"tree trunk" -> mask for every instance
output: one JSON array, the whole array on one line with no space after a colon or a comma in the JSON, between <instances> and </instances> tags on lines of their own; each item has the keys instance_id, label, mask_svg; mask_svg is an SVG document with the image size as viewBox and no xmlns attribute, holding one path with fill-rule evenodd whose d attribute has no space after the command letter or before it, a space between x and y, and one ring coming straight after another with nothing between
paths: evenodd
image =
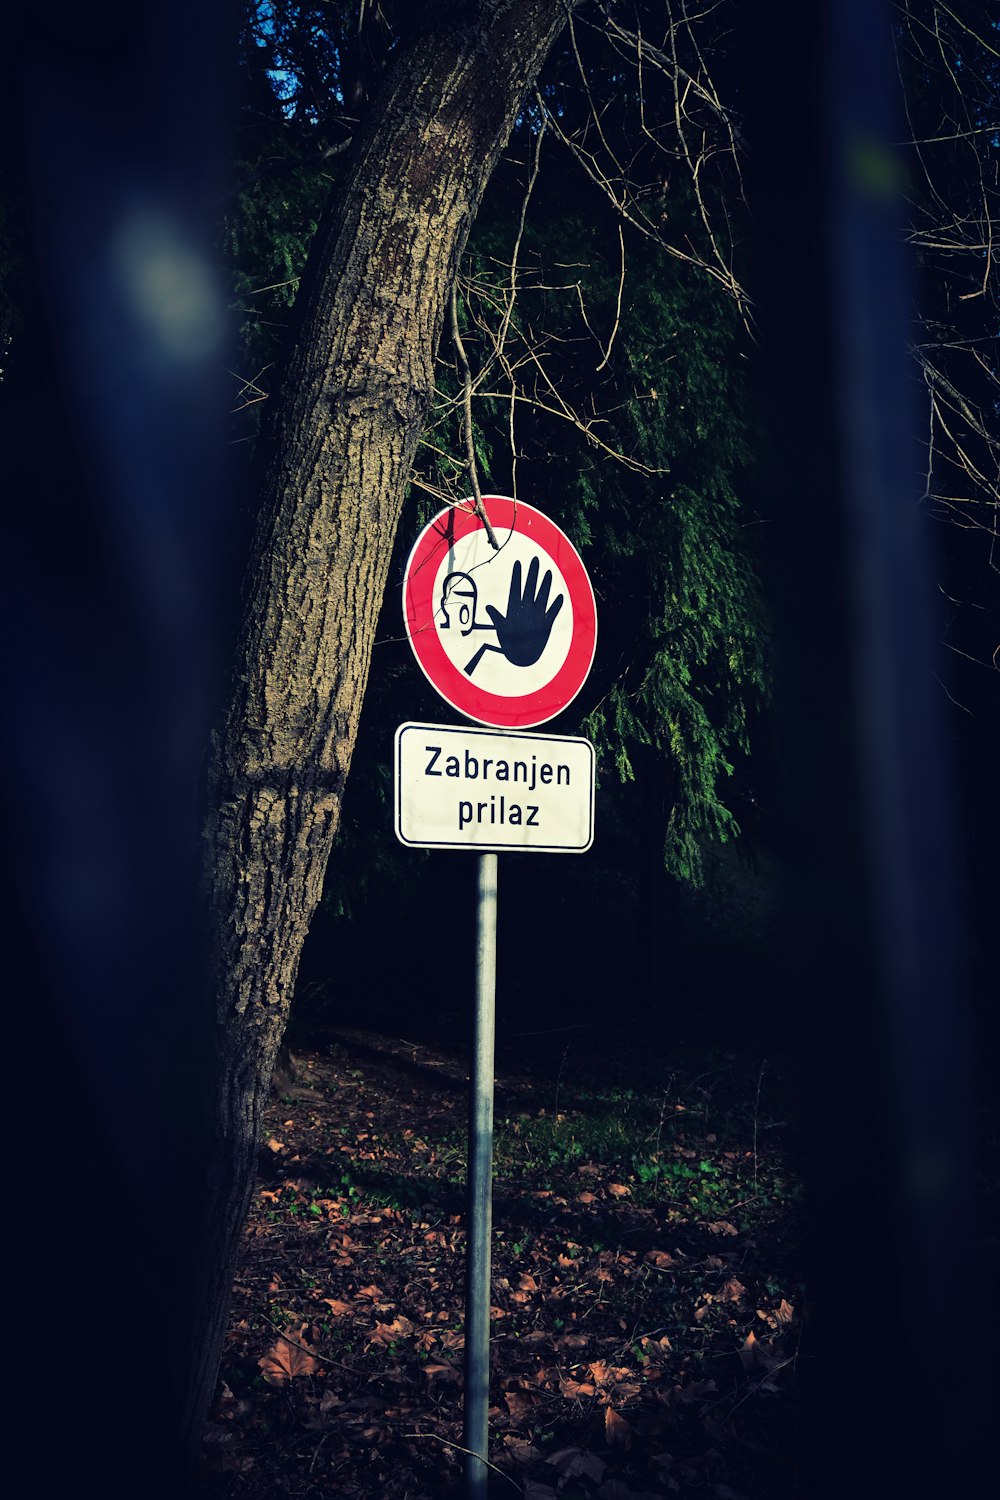
<instances>
[{"instance_id":1,"label":"tree trunk","mask_svg":"<svg viewBox=\"0 0 1000 1500\"><path fill-rule=\"evenodd\" d=\"M230 699L210 751L204 857L216 1024L216 1073L204 1236L193 1301L194 1335L181 1398L183 1440L193 1455L213 1390L227 1321L234 1265L254 1183L262 1113L275 1057L287 1020L303 941L318 901L353 751L396 528L432 388L434 362L447 299L482 192L522 102L568 12L561 0L484 0L427 6L416 38L402 42L319 233L296 345L290 357L246 582Z\"/></svg>"}]
</instances>

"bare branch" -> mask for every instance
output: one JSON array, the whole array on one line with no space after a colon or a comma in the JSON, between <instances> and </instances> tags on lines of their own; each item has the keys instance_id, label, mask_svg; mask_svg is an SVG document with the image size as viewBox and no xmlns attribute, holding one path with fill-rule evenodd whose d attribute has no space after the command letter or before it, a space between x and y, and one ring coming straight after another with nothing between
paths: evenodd
<instances>
[{"instance_id":1,"label":"bare branch","mask_svg":"<svg viewBox=\"0 0 1000 1500\"><path fill-rule=\"evenodd\" d=\"M499 551L499 544L485 510L480 489L475 453L472 407L472 382L471 371L459 328L457 308L457 289L453 282L450 303L451 328L463 389L464 431L468 470L473 493L475 513L484 526L489 544L494 550Z\"/></svg>"},{"instance_id":2,"label":"bare branch","mask_svg":"<svg viewBox=\"0 0 1000 1500\"><path fill-rule=\"evenodd\" d=\"M595 370L599 373L606 366L617 334L620 322L623 290L625 281L626 265L624 238L620 224L618 230L621 255L621 270L617 298L614 324L602 360Z\"/></svg>"}]
</instances>

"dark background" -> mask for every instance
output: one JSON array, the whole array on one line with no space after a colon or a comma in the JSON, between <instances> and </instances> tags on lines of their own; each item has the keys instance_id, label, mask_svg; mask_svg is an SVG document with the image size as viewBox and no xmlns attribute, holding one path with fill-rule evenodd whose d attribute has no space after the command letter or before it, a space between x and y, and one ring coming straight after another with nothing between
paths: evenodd
<instances>
[{"instance_id":1,"label":"dark background","mask_svg":"<svg viewBox=\"0 0 1000 1500\"><path fill-rule=\"evenodd\" d=\"M920 482L906 341L907 275L892 204L867 195L845 167L854 136L894 140L883 8L851 2L820 7L769 6L744 57L763 365L759 400L775 538L764 562L777 633L777 735L767 822L757 840L773 876L775 945L725 945L708 919L661 928L651 958L640 880L610 818L587 859L512 857L501 862L500 1022L544 1011L642 1028L651 1008L669 1007L687 1038L724 1033L788 1052L799 1077L821 1360L810 1403L803 1495L967 1494L986 1455L997 1328L978 1181L996 1045L990 953L994 680L969 672L970 721L950 713L929 669L939 649L932 537L912 521ZM174 1478L150 1456L166 1449L168 1405L159 1350L182 1287L199 1120L191 1112L205 1023L192 849L198 773L231 621L231 561L225 538L239 508L217 428L219 349L177 364L149 360L107 273L109 225L130 205L175 221L207 263L226 136L225 7L108 5L18 13L4 91L17 188L30 206L32 361L3 383L2 468L5 480L3 805L8 885L4 900L13 1093L8 1137L14 1219L9 1330L28 1418L107 1493L174 1493ZM307 980L336 968L339 1013L363 1023L419 1013L461 1026L472 963L472 858L427 859L427 908L370 914L349 932L318 925L303 961ZM65 1487L45 1451L40 1493Z\"/></svg>"}]
</instances>

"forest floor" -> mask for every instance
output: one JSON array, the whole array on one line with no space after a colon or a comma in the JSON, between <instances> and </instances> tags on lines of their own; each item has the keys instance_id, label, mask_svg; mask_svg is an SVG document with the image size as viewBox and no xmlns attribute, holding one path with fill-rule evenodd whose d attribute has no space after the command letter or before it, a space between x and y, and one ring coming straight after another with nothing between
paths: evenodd
<instances>
[{"instance_id":1,"label":"forest floor","mask_svg":"<svg viewBox=\"0 0 1000 1500\"><path fill-rule=\"evenodd\" d=\"M512 1036L497 1063L490 1425L490 1496L521 1494L527 1500L632 1500L669 1495L758 1500L795 1494L801 1384L810 1360L803 1350L802 1191L789 1156L795 1133L778 1064L729 1052L665 1053L646 1036L612 1048L602 1028L581 1026ZM462 1370L467 1071L460 1048L401 1039L384 1026L378 1033L335 1028L300 1050L296 1078L272 1098L222 1367L222 1384L205 1442L204 1496L211 1500L313 1495L418 1500L462 1494Z\"/></svg>"}]
</instances>

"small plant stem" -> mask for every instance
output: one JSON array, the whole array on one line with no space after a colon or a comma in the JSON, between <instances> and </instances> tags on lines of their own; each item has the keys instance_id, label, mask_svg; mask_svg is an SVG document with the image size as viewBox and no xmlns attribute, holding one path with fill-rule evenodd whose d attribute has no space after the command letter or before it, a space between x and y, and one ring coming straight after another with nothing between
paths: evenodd
<instances>
[{"instance_id":1,"label":"small plant stem","mask_svg":"<svg viewBox=\"0 0 1000 1500\"><path fill-rule=\"evenodd\" d=\"M666 1090L663 1091L655 1140L655 1151L658 1155L660 1150L662 1131L665 1119L667 1104L674 1081L676 1075L672 1074L668 1083Z\"/></svg>"},{"instance_id":2,"label":"small plant stem","mask_svg":"<svg viewBox=\"0 0 1000 1500\"><path fill-rule=\"evenodd\" d=\"M758 1181L758 1130L759 1106L762 1082L766 1066L767 1059L763 1058L757 1084L755 1104L753 1133L754 1188L756 1193Z\"/></svg>"},{"instance_id":3,"label":"small plant stem","mask_svg":"<svg viewBox=\"0 0 1000 1500\"><path fill-rule=\"evenodd\" d=\"M557 1075L553 1111L556 1118L555 1124L558 1125L558 1105L561 1082L562 1075L569 1049L571 1044L568 1043L563 1052Z\"/></svg>"}]
</instances>

